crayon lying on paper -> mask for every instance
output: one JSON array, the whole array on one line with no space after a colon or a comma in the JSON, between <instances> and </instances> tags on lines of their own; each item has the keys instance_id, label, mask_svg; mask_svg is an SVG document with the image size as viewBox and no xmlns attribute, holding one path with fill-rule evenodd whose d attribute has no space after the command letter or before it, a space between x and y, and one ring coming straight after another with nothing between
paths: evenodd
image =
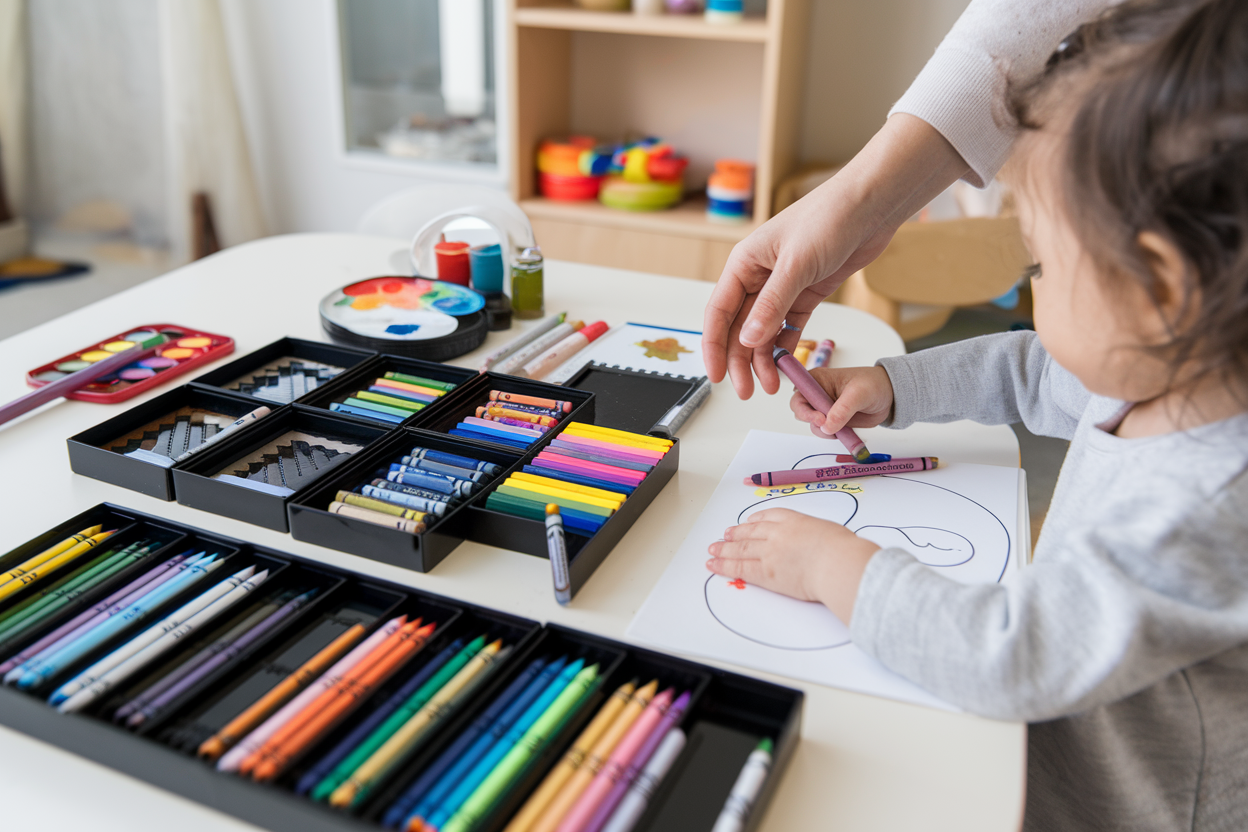
<instances>
[{"instance_id":1,"label":"crayon lying on paper","mask_svg":"<svg viewBox=\"0 0 1248 832\"><path fill-rule=\"evenodd\" d=\"M939 467L939 459L935 457L920 457L916 458L900 458L885 462L866 465L862 464L852 464L815 468L758 473L744 478L744 485L765 486L784 485L834 480L894 473L906 473L934 469Z\"/></svg>"}]
</instances>

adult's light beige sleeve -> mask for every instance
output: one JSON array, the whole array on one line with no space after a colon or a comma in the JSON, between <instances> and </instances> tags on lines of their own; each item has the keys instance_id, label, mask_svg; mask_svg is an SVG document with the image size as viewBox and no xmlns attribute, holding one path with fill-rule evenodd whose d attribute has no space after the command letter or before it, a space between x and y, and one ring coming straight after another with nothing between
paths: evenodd
<instances>
[{"instance_id":1,"label":"adult's light beige sleeve","mask_svg":"<svg viewBox=\"0 0 1248 832\"><path fill-rule=\"evenodd\" d=\"M980 188L993 178L1008 157L1017 128L1004 103L1008 81L1028 78L1041 70L1048 57L1067 34L1121 0L972 0L908 90L888 113L906 113L922 119L938 130L959 152L972 170L963 178Z\"/></svg>"}]
</instances>

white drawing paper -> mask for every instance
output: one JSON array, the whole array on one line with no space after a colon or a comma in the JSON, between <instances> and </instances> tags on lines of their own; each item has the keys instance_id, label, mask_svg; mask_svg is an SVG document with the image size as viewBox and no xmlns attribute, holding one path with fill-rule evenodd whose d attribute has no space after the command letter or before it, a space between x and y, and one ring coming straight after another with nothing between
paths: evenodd
<instances>
[{"instance_id":1,"label":"white drawing paper","mask_svg":"<svg viewBox=\"0 0 1248 832\"><path fill-rule=\"evenodd\" d=\"M632 323L627 323L613 328L550 373L542 380L554 384L561 384L569 379L588 363L594 362L608 366L696 379L706 375L701 352L701 333Z\"/></svg>"},{"instance_id":2,"label":"white drawing paper","mask_svg":"<svg viewBox=\"0 0 1248 832\"><path fill-rule=\"evenodd\" d=\"M800 485L779 496L757 494L757 487L743 485L743 477L759 472L833 465L838 448L816 437L774 433L752 430L698 520L627 631L630 637L660 647L817 683L952 710L951 706L893 673L852 644L847 627L823 605L801 601L710 573L705 566L709 544L722 538L723 530L766 508L783 507L836 522L882 545L902 547L943 575L965 583L998 582L1006 578L1017 564L1020 477L1018 469L956 462L932 471L840 481L848 490L805 491Z\"/></svg>"}]
</instances>

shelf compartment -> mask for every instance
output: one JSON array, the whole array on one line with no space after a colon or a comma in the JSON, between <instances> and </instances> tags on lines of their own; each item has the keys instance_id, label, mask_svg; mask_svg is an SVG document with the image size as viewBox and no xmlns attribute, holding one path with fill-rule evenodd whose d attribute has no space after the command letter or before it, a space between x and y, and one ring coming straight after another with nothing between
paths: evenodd
<instances>
[{"instance_id":1,"label":"shelf compartment","mask_svg":"<svg viewBox=\"0 0 1248 832\"><path fill-rule=\"evenodd\" d=\"M700 15L637 15L630 12L606 12L560 7L528 7L515 9L515 24L524 27L628 34L651 36L762 43L768 39L769 30L766 18L749 18L738 24L710 24Z\"/></svg>"}]
</instances>

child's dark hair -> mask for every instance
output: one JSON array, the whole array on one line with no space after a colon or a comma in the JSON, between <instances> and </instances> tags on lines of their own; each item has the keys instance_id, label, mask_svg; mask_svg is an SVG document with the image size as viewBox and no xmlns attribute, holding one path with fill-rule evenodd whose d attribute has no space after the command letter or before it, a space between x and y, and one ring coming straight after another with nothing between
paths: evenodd
<instances>
[{"instance_id":1,"label":"child's dark hair","mask_svg":"<svg viewBox=\"0 0 1248 832\"><path fill-rule=\"evenodd\" d=\"M1191 361L1202 373L1217 372L1241 392L1248 381L1248 2L1241 0L1188 1L1138 0L1117 7L1069 36L1052 56L1040 78L1010 92L1012 111L1024 130L1038 130L1056 118L1069 119L1062 146L1061 200L1075 232L1101 270L1134 278L1160 303L1162 290L1137 240L1141 232L1154 231L1176 246L1190 266L1189 289L1170 342L1157 348L1174 369ZM1077 109L1061 111L1076 90Z\"/></svg>"}]
</instances>

